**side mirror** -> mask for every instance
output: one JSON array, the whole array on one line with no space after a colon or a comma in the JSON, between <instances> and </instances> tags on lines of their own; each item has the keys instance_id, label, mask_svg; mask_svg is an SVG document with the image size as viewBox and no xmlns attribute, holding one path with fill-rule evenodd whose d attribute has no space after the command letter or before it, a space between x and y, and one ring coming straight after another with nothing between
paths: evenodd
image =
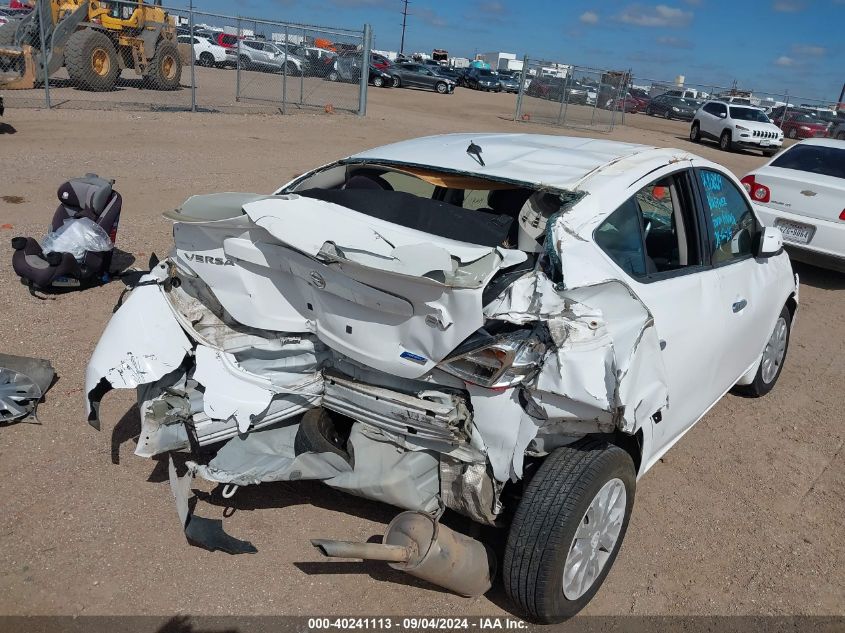
<instances>
[{"instance_id":1,"label":"side mirror","mask_svg":"<svg viewBox=\"0 0 845 633\"><path fill-rule=\"evenodd\" d=\"M758 256L764 258L773 256L781 252L783 248L783 236L781 230L776 227L764 227L760 240Z\"/></svg>"},{"instance_id":2,"label":"side mirror","mask_svg":"<svg viewBox=\"0 0 845 633\"><path fill-rule=\"evenodd\" d=\"M723 112L721 112L718 114L719 118L723 119L727 117L727 114Z\"/></svg>"}]
</instances>

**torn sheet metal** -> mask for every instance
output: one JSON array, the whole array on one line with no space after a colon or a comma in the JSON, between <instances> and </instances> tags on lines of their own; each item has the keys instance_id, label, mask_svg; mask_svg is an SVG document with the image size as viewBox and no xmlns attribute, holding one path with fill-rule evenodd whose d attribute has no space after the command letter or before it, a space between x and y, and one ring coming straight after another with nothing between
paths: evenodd
<instances>
[{"instance_id":1,"label":"torn sheet metal","mask_svg":"<svg viewBox=\"0 0 845 633\"><path fill-rule=\"evenodd\" d=\"M244 437L237 437L227 442L206 466L189 462L189 467L205 479L215 482L248 485L268 481L322 480L326 484L355 494L410 510L433 511L438 507L437 497L439 493L438 456L432 451L404 451L391 442L385 440L379 441L362 433L357 425L353 425L348 442L352 448L350 453L354 455L354 468L342 457L334 453L304 453L297 455L293 447L298 425L282 427L252 432Z\"/></svg>"},{"instance_id":2,"label":"torn sheet metal","mask_svg":"<svg viewBox=\"0 0 845 633\"><path fill-rule=\"evenodd\" d=\"M37 406L46 392L52 384L55 377L55 371L49 360L3 354L0 354L0 424L35 416Z\"/></svg>"},{"instance_id":3,"label":"torn sheet metal","mask_svg":"<svg viewBox=\"0 0 845 633\"><path fill-rule=\"evenodd\" d=\"M518 389L493 390L467 384L473 408L473 425L478 432L484 445L495 479L500 482L521 478L522 473L524 451L538 431L538 423L527 414L519 402L519 393Z\"/></svg>"},{"instance_id":4,"label":"torn sheet metal","mask_svg":"<svg viewBox=\"0 0 845 633\"><path fill-rule=\"evenodd\" d=\"M110 388L131 388L158 380L178 368L191 348L191 343L175 318L159 286L155 285L139 285L131 293L120 309L112 317L102 335L87 366L85 383L86 399L86 411L90 425L99 429L98 411L100 399ZM140 282L153 280L152 275L145 275Z\"/></svg>"},{"instance_id":5,"label":"torn sheet metal","mask_svg":"<svg viewBox=\"0 0 845 633\"><path fill-rule=\"evenodd\" d=\"M233 355L198 344L195 352L196 362L194 378L205 387L203 402L204 412L210 418L226 420L234 418L241 433L246 433L254 419L260 417L267 409L274 394L270 381L265 378L247 373L239 368Z\"/></svg>"},{"instance_id":6,"label":"torn sheet metal","mask_svg":"<svg viewBox=\"0 0 845 633\"><path fill-rule=\"evenodd\" d=\"M232 537L223 530L221 519L209 519L195 515L190 510L191 485L194 475L190 471L182 477L178 477L172 458L170 456L168 469L170 486L182 528L189 542L210 551L223 551L230 554L257 553L257 549L249 542Z\"/></svg>"}]
</instances>

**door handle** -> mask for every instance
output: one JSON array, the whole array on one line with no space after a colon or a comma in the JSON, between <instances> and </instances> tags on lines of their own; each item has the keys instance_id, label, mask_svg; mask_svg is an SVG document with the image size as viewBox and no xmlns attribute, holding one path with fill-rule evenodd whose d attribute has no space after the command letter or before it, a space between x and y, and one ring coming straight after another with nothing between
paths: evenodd
<instances>
[{"instance_id":1,"label":"door handle","mask_svg":"<svg viewBox=\"0 0 845 633\"><path fill-rule=\"evenodd\" d=\"M742 299L735 301L732 305L732 309L735 314L743 310L747 305L747 300Z\"/></svg>"}]
</instances>

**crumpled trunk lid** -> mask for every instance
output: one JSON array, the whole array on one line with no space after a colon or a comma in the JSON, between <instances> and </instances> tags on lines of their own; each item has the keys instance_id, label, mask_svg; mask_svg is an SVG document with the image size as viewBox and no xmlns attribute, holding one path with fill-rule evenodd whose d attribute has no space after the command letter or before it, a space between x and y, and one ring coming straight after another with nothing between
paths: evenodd
<instances>
[{"instance_id":1,"label":"crumpled trunk lid","mask_svg":"<svg viewBox=\"0 0 845 633\"><path fill-rule=\"evenodd\" d=\"M227 312L237 321L250 327L288 332L314 332L328 347L376 369L402 377L417 378L426 373L483 323L482 290L500 269L526 261L523 252L459 242L391 223L327 202L293 194L264 199L244 204L245 217L205 223L176 223L174 231L178 261L204 279Z\"/></svg>"}]
</instances>

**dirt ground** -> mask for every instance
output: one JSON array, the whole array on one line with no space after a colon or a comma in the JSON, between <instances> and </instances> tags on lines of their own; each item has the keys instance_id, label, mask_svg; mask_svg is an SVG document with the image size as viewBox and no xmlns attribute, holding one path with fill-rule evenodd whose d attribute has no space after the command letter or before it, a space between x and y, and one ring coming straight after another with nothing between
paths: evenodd
<instances>
[{"instance_id":1,"label":"dirt ground","mask_svg":"<svg viewBox=\"0 0 845 633\"><path fill-rule=\"evenodd\" d=\"M144 267L151 253L166 253L171 241L171 224L159 215L194 193L234 190L268 192L306 169L371 146L436 132L475 131L586 134L509 121L515 97L459 90L452 97L412 90L372 91L368 118L318 113L291 116L7 109L0 132L0 350L51 359L60 377L39 409L40 424L18 424L0 429L0 614L426 614L430 615L507 614L510 608L499 582L485 598L466 599L440 591L377 563L327 562L308 543L313 536L362 540L381 533L396 510L311 483L267 484L238 491L223 522L230 534L253 541L260 553L233 557L188 546L180 529L168 487L166 461L150 461L132 455L139 424L131 392L113 392L104 399L101 433L85 424L83 378L86 363L123 287L122 283L42 301L30 296L12 271L9 238L16 235L42 236L56 203L55 190L65 178L90 171L115 179L125 202L116 244ZM842 381L845 365L845 276L795 264L801 278L801 306L785 369L775 390L760 401L728 395L641 480L628 536L607 581L584 614L715 615L752 614L845 614L845 468ZM686 124L634 116L606 138L690 149ZM759 155L719 152L715 146L694 149L742 174L764 161ZM197 514L222 519L227 503L216 493L199 501ZM197 480L197 489L210 493L211 487Z\"/></svg>"}]
</instances>

